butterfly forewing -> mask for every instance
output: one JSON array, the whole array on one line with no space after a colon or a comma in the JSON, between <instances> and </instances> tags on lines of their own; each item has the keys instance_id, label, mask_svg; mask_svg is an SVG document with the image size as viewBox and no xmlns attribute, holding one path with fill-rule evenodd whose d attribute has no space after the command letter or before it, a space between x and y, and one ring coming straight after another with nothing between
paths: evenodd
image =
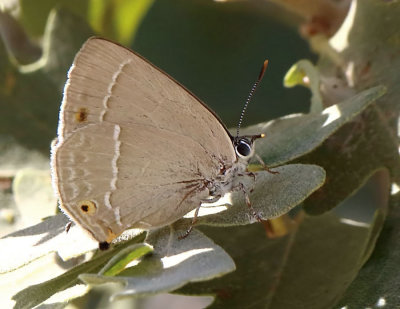
<instances>
[{"instance_id":1,"label":"butterfly forewing","mask_svg":"<svg viewBox=\"0 0 400 309\"><path fill-rule=\"evenodd\" d=\"M152 228L170 223L197 206L209 194L203 184L205 179L212 179L220 172L221 164L230 165L237 159L228 133L215 115L187 90L167 75L131 51L114 43L98 38L91 38L77 55L70 70L60 114L58 142L53 147L52 163L54 184L58 192L62 209L99 241L109 241L129 227Z\"/></svg>"}]
</instances>

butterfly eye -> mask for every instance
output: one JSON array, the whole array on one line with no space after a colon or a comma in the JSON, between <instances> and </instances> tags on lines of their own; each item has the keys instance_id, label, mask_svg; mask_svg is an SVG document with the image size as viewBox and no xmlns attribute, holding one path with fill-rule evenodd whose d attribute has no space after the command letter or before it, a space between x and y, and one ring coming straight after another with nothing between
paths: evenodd
<instances>
[{"instance_id":1,"label":"butterfly eye","mask_svg":"<svg viewBox=\"0 0 400 309\"><path fill-rule=\"evenodd\" d=\"M246 158L246 159L252 156L253 152L252 145L252 143L246 139L241 139L235 142L235 150L237 155L242 158Z\"/></svg>"}]
</instances>

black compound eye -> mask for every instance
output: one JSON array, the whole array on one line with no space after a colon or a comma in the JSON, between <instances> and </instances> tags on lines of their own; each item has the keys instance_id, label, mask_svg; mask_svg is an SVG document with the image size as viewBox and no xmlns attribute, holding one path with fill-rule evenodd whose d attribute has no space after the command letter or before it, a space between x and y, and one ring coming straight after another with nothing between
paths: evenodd
<instances>
[{"instance_id":1,"label":"black compound eye","mask_svg":"<svg viewBox=\"0 0 400 309\"><path fill-rule=\"evenodd\" d=\"M235 147L236 152L239 156L243 157L247 157L252 154L252 148L250 142L249 142L245 140L242 140L238 141Z\"/></svg>"}]
</instances>

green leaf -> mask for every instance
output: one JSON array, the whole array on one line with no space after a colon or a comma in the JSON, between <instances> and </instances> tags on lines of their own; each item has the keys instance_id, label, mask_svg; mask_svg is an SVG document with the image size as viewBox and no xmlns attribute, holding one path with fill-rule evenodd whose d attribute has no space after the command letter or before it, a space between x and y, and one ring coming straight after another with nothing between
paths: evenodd
<instances>
[{"instance_id":1,"label":"green leaf","mask_svg":"<svg viewBox=\"0 0 400 309\"><path fill-rule=\"evenodd\" d=\"M222 248L213 243L213 241L197 230L193 230L189 236L179 241L179 236L185 234L185 227L176 225L174 229L173 225L150 233L145 241L154 247L154 253L150 256L146 256L138 265L127 268L115 277L110 277L93 274L83 274L79 277L85 282L91 284L101 284L109 282L120 283L124 284L124 289L113 296L113 298L119 298L129 296L141 296L149 294L172 291L184 285L189 282L202 281L221 276L236 269L234 263Z\"/></svg>"},{"instance_id":2,"label":"green leaf","mask_svg":"<svg viewBox=\"0 0 400 309\"><path fill-rule=\"evenodd\" d=\"M99 275L109 276L113 276L117 275L122 271L123 271L128 264L153 251L152 247L146 244L134 244L134 245L127 247L122 250L117 254L99 271Z\"/></svg>"},{"instance_id":3,"label":"green leaf","mask_svg":"<svg viewBox=\"0 0 400 309\"><path fill-rule=\"evenodd\" d=\"M345 101L327 108L320 113L291 115L262 124L254 125L243 130L242 134L255 134L266 133L266 138L256 141L256 151L262 158L267 165L271 167L283 164L309 153L320 145L343 125L351 121L371 104L385 93L385 87L378 86L373 88L366 90Z\"/></svg>"},{"instance_id":4,"label":"green leaf","mask_svg":"<svg viewBox=\"0 0 400 309\"><path fill-rule=\"evenodd\" d=\"M289 88L298 85L302 85L310 88L312 94L310 112L321 112L323 109L323 105L322 98L320 92L320 78L318 69L308 60L300 60L289 69L284 78L284 86Z\"/></svg>"}]
</instances>

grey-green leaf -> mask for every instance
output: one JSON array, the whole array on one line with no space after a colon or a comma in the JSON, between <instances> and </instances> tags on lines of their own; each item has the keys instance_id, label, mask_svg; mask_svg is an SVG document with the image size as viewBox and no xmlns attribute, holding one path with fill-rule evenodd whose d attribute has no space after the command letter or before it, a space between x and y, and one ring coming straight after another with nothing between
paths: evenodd
<instances>
[{"instance_id":1,"label":"grey-green leaf","mask_svg":"<svg viewBox=\"0 0 400 309\"><path fill-rule=\"evenodd\" d=\"M86 24L67 11L62 9L52 12L48 22L43 42L43 55L39 60L31 64L15 67L5 61L7 57L3 47L0 43L0 68L0 84L5 86L0 88L0 108L2 112L0 116L0 134L12 135L21 145L48 153L51 140L56 136L57 116L61 99L62 89L67 77L67 72L73 60L75 54L83 43L92 33Z\"/></svg>"},{"instance_id":2,"label":"grey-green leaf","mask_svg":"<svg viewBox=\"0 0 400 309\"><path fill-rule=\"evenodd\" d=\"M140 296L157 293L172 291L190 282L202 281L221 276L236 269L233 261L226 252L198 230L193 230L189 237L179 240L179 236L185 234L185 226L174 225L152 232L145 241L154 247L154 252L151 256L147 256L137 265L126 269L115 277L109 277L93 274L83 274L79 277L85 282L91 284L100 284L108 282L118 282L125 285L124 289L113 296L116 298L131 296Z\"/></svg>"},{"instance_id":3,"label":"grey-green leaf","mask_svg":"<svg viewBox=\"0 0 400 309\"><path fill-rule=\"evenodd\" d=\"M377 244L371 257L347 290L340 302L338 308L345 307L349 309L366 308L400 308L400 302L399 294L400 288L400 273L399 269L400 253L400 210L399 206L400 198L400 194L398 193L392 199L393 204L388 214Z\"/></svg>"},{"instance_id":4,"label":"grey-green leaf","mask_svg":"<svg viewBox=\"0 0 400 309\"><path fill-rule=\"evenodd\" d=\"M255 125L242 130L242 134L255 134L266 133L266 138L256 141L256 151L262 158L269 167L280 165L295 159L310 152L318 146L342 126L353 119L367 107L386 92L386 88L382 86L378 86L366 90L345 101L327 108L320 113L300 114L292 115L288 116L262 124Z\"/></svg>"},{"instance_id":5,"label":"grey-green leaf","mask_svg":"<svg viewBox=\"0 0 400 309\"><path fill-rule=\"evenodd\" d=\"M256 224L238 227L226 227L222 228L207 226L200 227L202 231L222 245L227 252L233 257L237 266L237 271L210 282L189 284L177 292L189 295L213 295L217 298L210 308L268 308L279 309L296 308L319 309L331 308L339 296L345 291L348 284L357 274L365 258L364 251L370 236L370 230L374 228L375 224L360 226L347 224L330 212L317 217L306 216L297 229L285 237L273 239L268 239L261 225Z\"/></svg>"},{"instance_id":6,"label":"grey-green leaf","mask_svg":"<svg viewBox=\"0 0 400 309\"><path fill-rule=\"evenodd\" d=\"M295 164L272 168L279 174L272 174L266 171L257 172L255 185L252 193L250 193L250 200L255 211L264 219L274 218L284 214L307 198L312 193L320 187L325 182L325 173L324 169L315 165ZM219 213L199 217L198 224L228 226L249 224L255 222L255 218L251 215L245 202L243 192L240 191L232 193L232 201L227 210Z\"/></svg>"},{"instance_id":7,"label":"grey-green leaf","mask_svg":"<svg viewBox=\"0 0 400 309\"><path fill-rule=\"evenodd\" d=\"M42 256L56 251L58 246L56 245L63 236L65 226L68 222L68 219L63 214L59 214L31 227L12 233L0 239L0 248L7 248L7 254L0 254L0 274L14 270Z\"/></svg>"},{"instance_id":8,"label":"grey-green leaf","mask_svg":"<svg viewBox=\"0 0 400 309\"><path fill-rule=\"evenodd\" d=\"M81 273L95 273L99 272L107 261L111 259L113 255L117 254L117 253L126 246L120 246L99 254L98 254L88 261L71 268L61 275L41 283L29 286L16 294L12 297L16 302L15 308L31 308L42 303L48 299L53 295L82 283L78 278ZM124 244L128 246L134 243L140 243L143 239L143 237L139 236L133 239ZM68 295L66 298L59 301L68 301Z\"/></svg>"}]
</instances>

